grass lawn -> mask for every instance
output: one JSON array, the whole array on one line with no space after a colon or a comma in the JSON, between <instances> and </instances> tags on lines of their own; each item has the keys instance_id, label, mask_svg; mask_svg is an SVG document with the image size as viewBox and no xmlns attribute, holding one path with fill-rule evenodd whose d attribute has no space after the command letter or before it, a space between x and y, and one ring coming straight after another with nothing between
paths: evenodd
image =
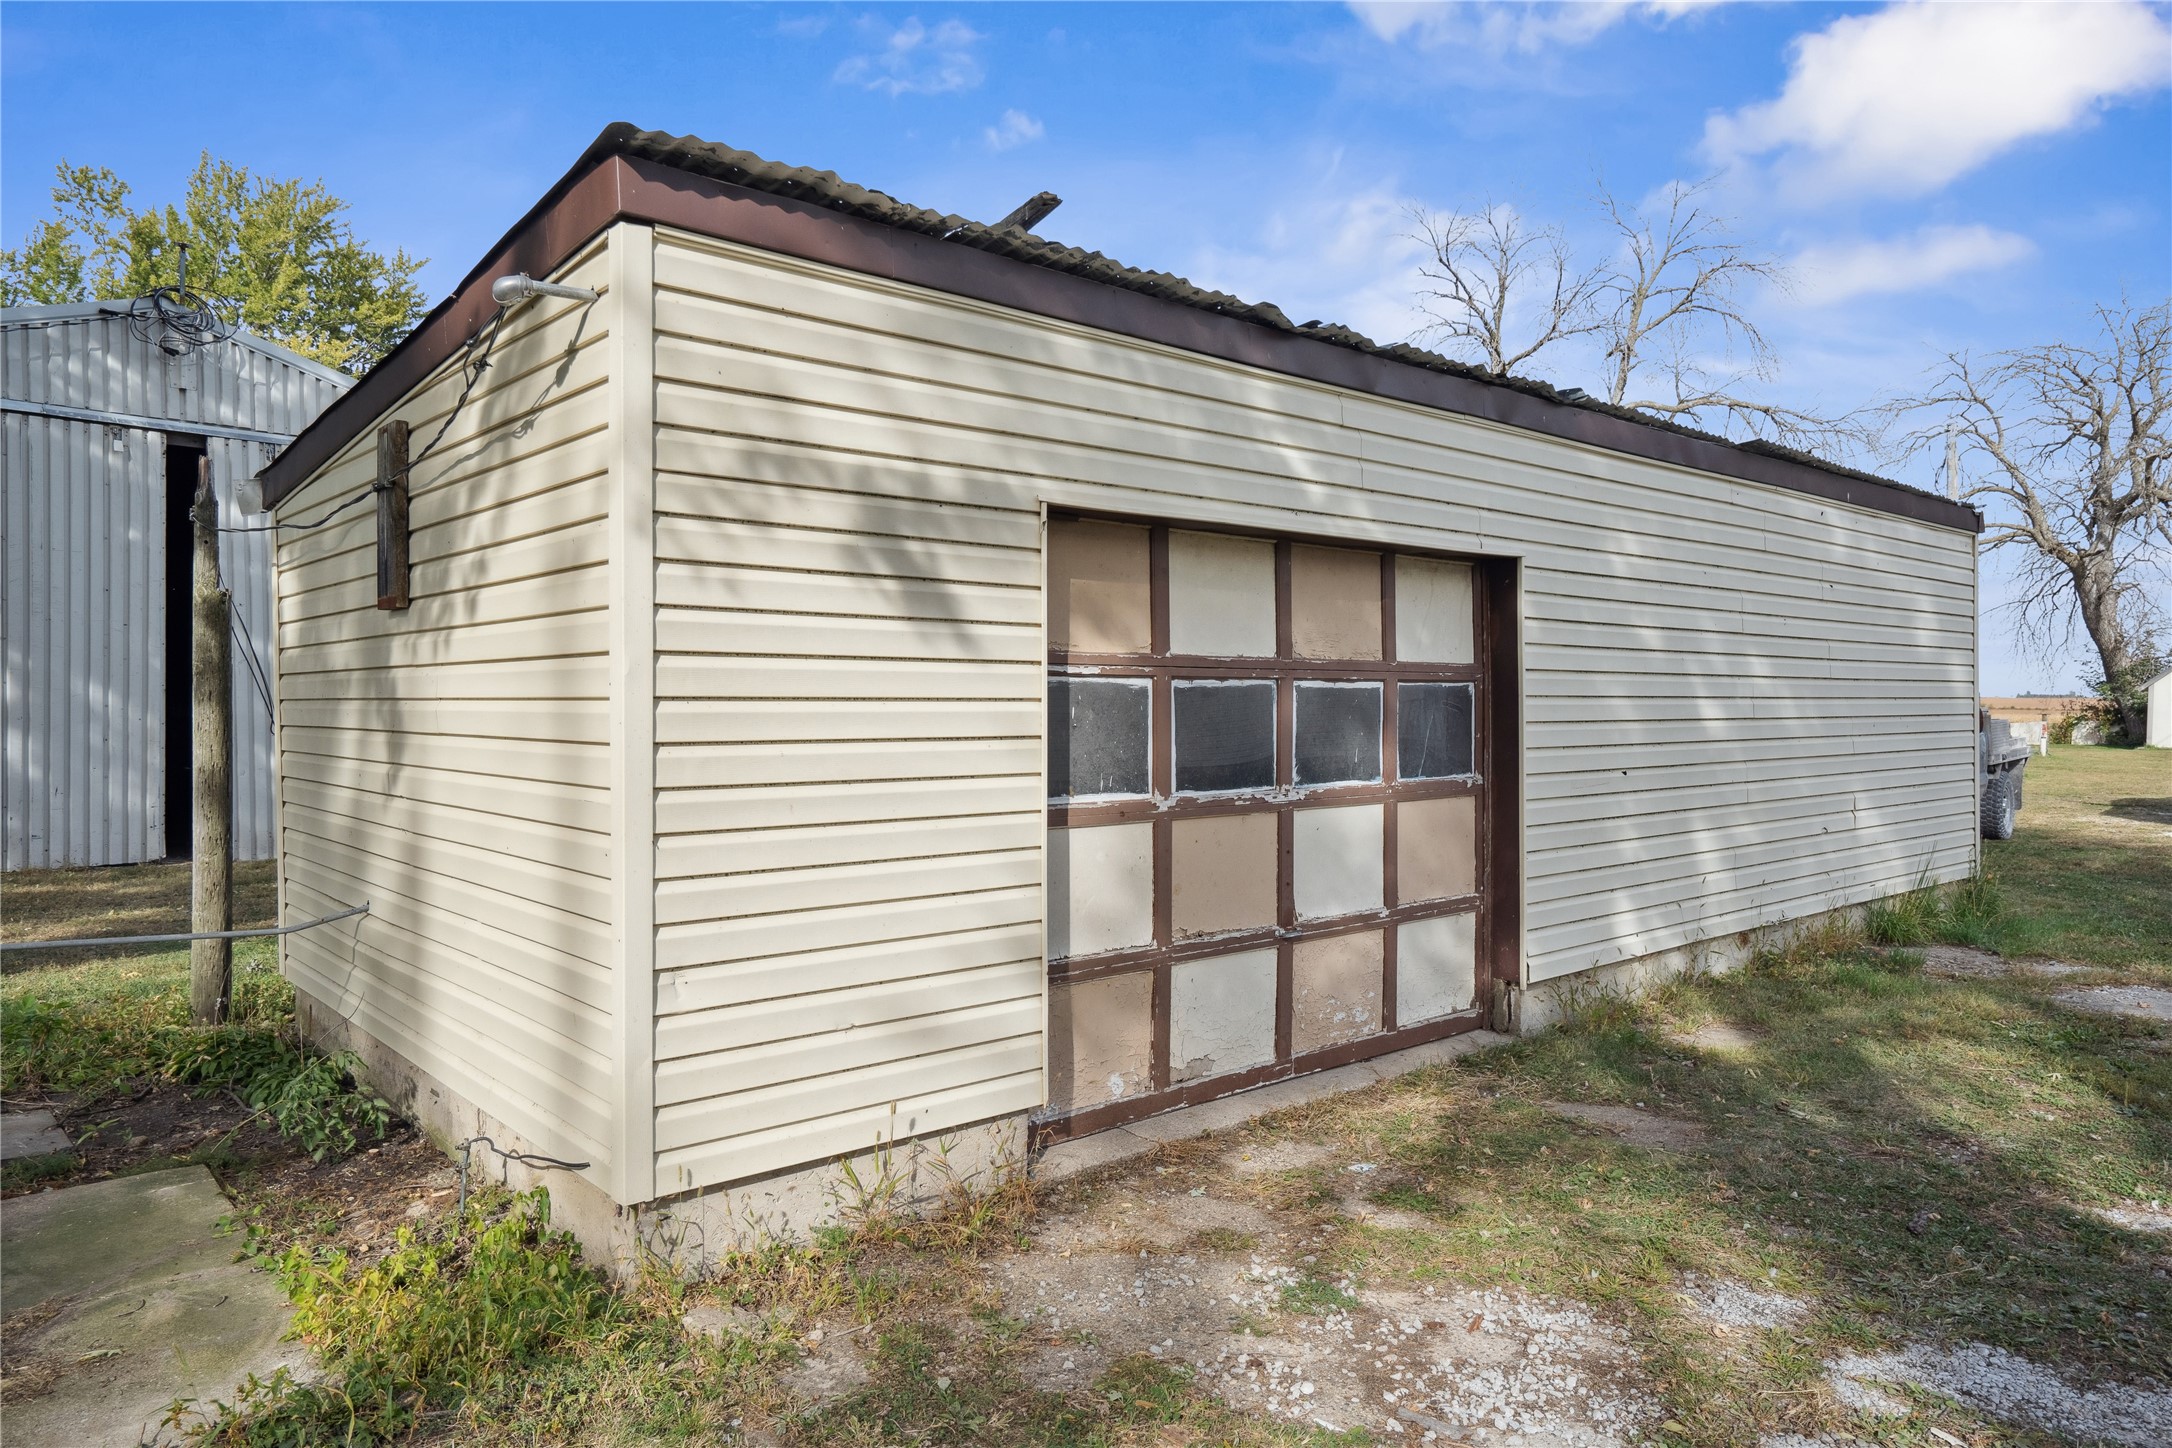
<instances>
[{"instance_id":1,"label":"grass lawn","mask_svg":"<svg viewBox=\"0 0 2172 1448\"><path fill-rule=\"evenodd\" d=\"M242 1187L251 1245L284 1274L306 1332L344 1388L284 1389L199 1429L217 1443L355 1442L895 1444L1366 1443L1508 1441L1483 1423L1451 1432L1441 1414L1482 1402L1491 1382L1540 1386L1528 1411L1573 1411L1620 1441L1719 1444L1872 1442L1910 1448L2093 1440L2086 1420L2032 1420L1923 1380L1886 1380L1887 1413L1862 1412L1832 1365L1847 1358L1961 1346L1994 1365L2024 1359L2115 1406L2172 1385L2172 1233L2147 1230L2151 1203L2172 1203L2172 1044L2155 1023L2077 1013L2054 998L2074 985L2172 983L2172 754L2061 747L2032 764L2018 839L1987 846L1989 886L1879 914L1872 933L1828 933L1724 977L1679 981L1641 1000L1593 999L1565 1027L1051 1189L1007 1188L926 1223L868 1215L809 1243L726 1257L709 1281L606 1288L540 1225L538 1203L488 1197L460 1224L420 1175L383 1184L397 1235L296 1205L308 1192ZM12 972L0 989L10 1018L37 1000L97 1019L117 999L129 1018L177 1010L185 957ZM60 1036L27 1046L10 1031L6 1093L88 1069ZM2081 975L1945 974L1944 941L2088 967ZM1557 1110L1562 1103L1639 1111L1655 1133L1625 1134Z\"/></svg>"},{"instance_id":2,"label":"grass lawn","mask_svg":"<svg viewBox=\"0 0 2172 1448\"><path fill-rule=\"evenodd\" d=\"M11 942L127 935L184 933L189 930L190 865L182 863L109 868L14 872L0 877L0 940ZM1 956L7 974L30 970L49 977L55 966L136 960L168 974L178 962L185 970L187 947L148 945L122 948L45 951ZM243 929L272 925L276 911L276 873L270 861L244 861L235 865L232 889L234 928Z\"/></svg>"},{"instance_id":3,"label":"grass lawn","mask_svg":"<svg viewBox=\"0 0 2172 1448\"><path fill-rule=\"evenodd\" d=\"M2141 976L2172 982L2172 751L2054 745L2048 758L2033 759L2027 770L2024 808L2014 841L1987 843L1987 863L2009 909L1987 945L2009 955L2046 955L2059 960L2126 968Z\"/></svg>"}]
</instances>

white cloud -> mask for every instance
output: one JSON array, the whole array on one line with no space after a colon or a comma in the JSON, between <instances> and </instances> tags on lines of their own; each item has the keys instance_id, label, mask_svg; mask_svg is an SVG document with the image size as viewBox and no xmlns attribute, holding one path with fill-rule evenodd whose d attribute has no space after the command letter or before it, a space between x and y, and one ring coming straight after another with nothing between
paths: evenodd
<instances>
[{"instance_id":1,"label":"white cloud","mask_svg":"<svg viewBox=\"0 0 2172 1448\"><path fill-rule=\"evenodd\" d=\"M1940 285L1962 275L2005 267L2035 254L2035 244L2024 236L1979 225L1933 225L1898 239L1807 247L1790 266L1796 280L1795 301L1812 306L1831 305L1860 296L1913 292Z\"/></svg>"},{"instance_id":2,"label":"white cloud","mask_svg":"<svg viewBox=\"0 0 2172 1448\"><path fill-rule=\"evenodd\" d=\"M1045 133L1043 122L1017 109L1005 109L996 125L984 129L984 142L990 151L1003 152L1042 138Z\"/></svg>"},{"instance_id":3,"label":"white cloud","mask_svg":"<svg viewBox=\"0 0 2172 1448\"><path fill-rule=\"evenodd\" d=\"M1808 199L1843 192L1913 195L1930 192L2024 140L2059 133L2087 120L2108 100L2172 84L2172 32L2158 14L2137 0L2095 4L1946 4L1912 0L1867 15L1849 16L1792 42L1788 79L1778 97L1709 119L1703 145L1712 161L1730 167L1771 158L1780 179Z\"/></svg>"},{"instance_id":4,"label":"white cloud","mask_svg":"<svg viewBox=\"0 0 2172 1448\"><path fill-rule=\"evenodd\" d=\"M1350 0L1350 9L1375 36L1392 44L1408 40L1420 49L1477 46L1495 54L1535 52L1554 45L1585 44L1634 14L1664 21L1711 7L1723 0L1571 0L1567 3L1519 3L1507 0L1470 3L1466 0Z\"/></svg>"},{"instance_id":5,"label":"white cloud","mask_svg":"<svg viewBox=\"0 0 2172 1448\"><path fill-rule=\"evenodd\" d=\"M1350 326L1378 342L1405 341L1425 320L1415 305L1423 279L1418 267L1426 249L1412 236L1411 201L1388 184L1354 191L1314 190L1287 198L1265 221L1251 246L1202 248L1185 270L1197 285L1280 306L1294 323L1319 320Z\"/></svg>"},{"instance_id":6,"label":"white cloud","mask_svg":"<svg viewBox=\"0 0 2172 1448\"><path fill-rule=\"evenodd\" d=\"M936 94L970 89L980 84L984 71L975 49L985 37L957 19L946 20L931 28L914 16L892 30L872 20L861 23L861 33L876 42L874 48L843 60L834 73L834 81L860 85L895 96L909 93Z\"/></svg>"}]
</instances>

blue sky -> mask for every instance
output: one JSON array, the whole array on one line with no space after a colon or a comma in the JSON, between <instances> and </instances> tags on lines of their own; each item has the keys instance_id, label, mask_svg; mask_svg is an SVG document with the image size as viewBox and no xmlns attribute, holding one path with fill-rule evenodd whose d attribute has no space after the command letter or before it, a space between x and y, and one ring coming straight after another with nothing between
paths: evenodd
<instances>
[{"instance_id":1,"label":"blue sky","mask_svg":"<svg viewBox=\"0 0 2172 1448\"><path fill-rule=\"evenodd\" d=\"M2172 36L2166 9L2129 0L2063 5L1590 4L679 6L54 5L10 2L0 14L0 240L13 245L44 212L55 161L110 165L150 201L172 197L202 149L270 173L320 178L351 203L360 235L431 259L422 281L439 296L612 119L720 140L967 216L992 220L1042 188L1066 198L1043 233L1393 340L1420 327L1408 208L1455 210L1502 202L1597 248L1590 198L1598 179L1632 201L1673 180L1718 176L1712 196L1745 241L1794 268L1794 290L1751 299L1783 362L1766 387L1778 399L1841 410L1918 386L1941 351L1997 349L2082 334L2095 303L2172 295ZM2085 664L2078 650L2043 659L2017 646L1995 611L1985 621L1986 692L2071 687ZM1567 385L1593 385L1592 359L1567 348L1527 369ZM1986 567L1987 603L2003 596L2005 567ZM1900 475L1933 482L1921 459Z\"/></svg>"}]
</instances>

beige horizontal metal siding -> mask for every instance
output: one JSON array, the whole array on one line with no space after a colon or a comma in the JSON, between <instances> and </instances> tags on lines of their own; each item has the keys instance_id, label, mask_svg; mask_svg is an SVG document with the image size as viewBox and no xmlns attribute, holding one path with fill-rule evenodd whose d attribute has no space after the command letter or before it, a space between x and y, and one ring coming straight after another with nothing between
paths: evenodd
<instances>
[{"instance_id":1,"label":"beige horizontal metal siding","mask_svg":"<svg viewBox=\"0 0 2172 1448\"><path fill-rule=\"evenodd\" d=\"M618 965L611 896L613 776L608 728L608 521L613 493L607 356L612 299L593 306L541 301L510 315L482 383L411 482L411 608L376 610L374 511L366 504L319 530L283 535L278 549L281 850L289 915L318 914L368 899L372 910L355 926L287 937L285 963L298 985L551 1154L592 1162L590 1178L609 1189L616 1141ZM310 520L369 487L376 469L373 427L279 508L283 520ZM408 420L415 455L432 444L462 385L450 368L416 389L387 417ZM603 286L606 255L600 244L571 269L574 284Z\"/></svg>"},{"instance_id":2,"label":"beige horizontal metal siding","mask_svg":"<svg viewBox=\"0 0 2172 1448\"><path fill-rule=\"evenodd\" d=\"M8 412L0 423L0 491L5 493L4 707L7 723L0 787L0 853L6 869L133 863L188 851L188 820L165 815L165 456L162 432ZM168 420L174 433L216 424L284 435L296 434L351 383L348 379L244 335L176 358L134 335L126 317L98 315L21 323L0 326L0 394L11 400ZM269 672L272 568L265 534L230 531L221 540L221 566L236 612L233 693L234 844L239 858L264 859L274 850L273 726L247 657ZM212 436L207 441L222 527L235 531L263 521L241 510L240 487L270 456L267 444Z\"/></svg>"},{"instance_id":3,"label":"beige horizontal metal siding","mask_svg":"<svg viewBox=\"0 0 2172 1448\"><path fill-rule=\"evenodd\" d=\"M1524 559L1528 972L1535 981L1964 873L1973 855L1974 561L1967 535L1301 381L730 245L663 231L657 254L659 1050L659 1163L682 1184L815 1155L814 1126L841 1142L881 1126L883 1092L955 1090L961 1068L987 1073L955 1110L1034 1103L998 1040L1008 999L1024 999L1039 893L1010 840L1040 810L1034 513L1042 503ZM878 1073L810 1092L739 1082L741 1062L808 1063L845 1040L817 1022L893 1044ZM954 1014L989 1011L970 1068L937 1046ZM1016 959L976 956L992 939L1015 942ZM899 988L925 978L950 982L941 994Z\"/></svg>"},{"instance_id":4,"label":"beige horizontal metal siding","mask_svg":"<svg viewBox=\"0 0 2172 1448\"><path fill-rule=\"evenodd\" d=\"M659 1187L668 1190L728 1179L1040 1103L1041 982L1038 921L1040 688L1037 506L964 509L905 495L879 503L880 529L841 533L832 525L861 501L849 493L683 472L683 437L660 428L657 549L658 931L657 1131Z\"/></svg>"}]
</instances>

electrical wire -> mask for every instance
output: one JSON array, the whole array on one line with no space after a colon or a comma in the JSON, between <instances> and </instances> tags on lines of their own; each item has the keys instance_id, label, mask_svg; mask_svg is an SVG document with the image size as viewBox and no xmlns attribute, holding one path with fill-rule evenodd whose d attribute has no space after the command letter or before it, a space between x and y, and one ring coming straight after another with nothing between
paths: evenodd
<instances>
[{"instance_id":1,"label":"electrical wire","mask_svg":"<svg viewBox=\"0 0 2172 1448\"><path fill-rule=\"evenodd\" d=\"M409 461L401 471L404 476L435 452L466 405L473 391L490 364L489 358L509 309L501 303L485 328L480 328L465 346L461 363L465 383L451 411L429 444ZM482 354L478 359L475 355L479 345Z\"/></svg>"},{"instance_id":2,"label":"electrical wire","mask_svg":"<svg viewBox=\"0 0 2172 1448\"><path fill-rule=\"evenodd\" d=\"M489 1136L477 1135L459 1144L459 1193L455 1221L463 1220L468 1192L468 1181L473 1147L483 1145L505 1162L514 1162L536 1168L554 1168L571 1171L586 1171L592 1163L569 1161L533 1153L501 1149Z\"/></svg>"},{"instance_id":3,"label":"electrical wire","mask_svg":"<svg viewBox=\"0 0 2172 1448\"><path fill-rule=\"evenodd\" d=\"M361 492L333 508L320 518L306 523L273 522L269 524L222 527L221 533L263 533L283 531L305 531L323 527L348 509L372 497L379 489L373 484Z\"/></svg>"},{"instance_id":4,"label":"electrical wire","mask_svg":"<svg viewBox=\"0 0 2172 1448\"><path fill-rule=\"evenodd\" d=\"M281 927L269 927L212 932L91 937L38 941L0 942L0 952L115 945L174 943L213 939L235 939L265 936L282 936L369 913L371 906L366 903L319 919Z\"/></svg>"},{"instance_id":5,"label":"electrical wire","mask_svg":"<svg viewBox=\"0 0 2172 1448\"><path fill-rule=\"evenodd\" d=\"M276 725L276 714L269 684L258 658L239 606L229 605L229 617L230 633L241 650L257 695L265 707L268 721Z\"/></svg>"},{"instance_id":6,"label":"electrical wire","mask_svg":"<svg viewBox=\"0 0 2172 1448\"><path fill-rule=\"evenodd\" d=\"M131 331L138 339L176 358L232 336L237 323L220 315L216 302L188 287L189 243L178 243L179 261L176 283L157 287L131 300L127 310Z\"/></svg>"},{"instance_id":7,"label":"electrical wire","mask_svg":"<svg viewBox=\"0 0 2172 1448\"><path fill-rule=\"evenodd\" d=\"M220 316L211 300L182 286L162 286L133 300L128 311L131 332L139 339L172 356L181 356L231 337L236 324Z\"/></svg>"},{"instance_id":8,"label":"electrical wire","mask_svg":"<svg viewBox=\"0 0 2172 1448\"><path fill-rule=\"evenodd\" d=\"M508 309L501 304L490 321L464 345L461 365L464 385L451 411L428 445L399 470L398 476L405 478L436 451L465 407L490 364L489 355L494 348ZM243 533L289 531L304 531L325 526L341 513L382 490L387 484L373 483L362 492L340 504L318 519L307 523L276 522L231 528L223 531Z\"/></svg>"}]
</instances>

